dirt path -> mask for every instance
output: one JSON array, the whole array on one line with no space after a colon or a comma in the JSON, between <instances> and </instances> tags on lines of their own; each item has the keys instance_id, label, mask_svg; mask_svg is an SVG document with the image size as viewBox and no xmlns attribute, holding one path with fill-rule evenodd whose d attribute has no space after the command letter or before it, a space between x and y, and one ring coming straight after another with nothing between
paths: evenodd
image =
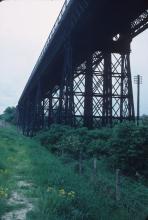
<instances>
[{"instance_id":1,"label":"dirt path","mask_svg":"<svg viewBox=\"0 0 148 220\"><path fill-rule=\"evenodd\" d=\"M18 135L16 131L11 131L10 129L10 134L4 133L0 140L0 146L1 162L3 166L0 167L0 185L3 195L5 192L4 211L0 213L0 220L27 220L27 214L34 209L35 205L35 200L32 196L35 188L32 182L32 175L31 171L32 167L31 159L29 153L29 146L30 140ZM3 125L0 120L0 126ZM3 133L6 129L4 127Z\"/></svg>"},{"instance_id":2,"label":"dirt path","mask_svg":"<svg viewBox=\"0 0 148 220\"><path fill-rule=\"evenodd\" d=\"M17 183L17 191L12 192L12 193L7 203L9 207L17 207L17 208L12 210L7 213L4 214L4 216L2 216L1 220L25 220L26 218L27 213L32 210L33 210L33 205L30 199L27 198L24 194L24 189L30 189L32 186L32 184L27 182L23 180L19 180Z\"/></svg>"}]
</instances>

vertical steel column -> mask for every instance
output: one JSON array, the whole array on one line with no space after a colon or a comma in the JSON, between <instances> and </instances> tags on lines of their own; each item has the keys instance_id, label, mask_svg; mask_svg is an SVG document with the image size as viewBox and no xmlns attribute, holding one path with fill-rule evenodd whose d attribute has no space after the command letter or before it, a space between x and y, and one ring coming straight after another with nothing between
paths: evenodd
<instances>
[{"instance_id":1,"label":"vertical steel column","mask_svg":"<svg viewBox=\"0 0 148 220\"><path fill-rule=\"evenodd\" d=\"M35 103L33 99L31 98L33 97L29 97L26 104L27 106L27 111L26 126L26 136L33 136L34 134L34 113Z\"/></svg>"},{"instance_id":2,"label":"vertical steel column","mask_svg":"<svg viewBox=\"0 0 148 220\"><path fill-rule=\"evenodd\" d=\"M93 76L92 61L93 59L91 55L87 58L86 65L85 82L85 92L84 109L84 126L89 127L87 128L92 128L93 126Z\"/></svg>"},{"instance_id":3,"label":"vertical steel column","mask_svg":"<svg viewBox=\"0 0 148 220\"><path fill-rule=\"evenodd\" d=\"M36 128L36 98L35 100L32 96L31 105L31 111L30 109L31 116L31 120L30 124L31 122L30 129L30 134L31 132L30 136L33 136L35 134Z\"/></svg>"},{"instance_id":4,"label":"vertical steel column","mask_svg":"<svg viewBox=\"0 0 148 220\"><path fill-rule=\"evenodd\" d=\"M18 104L17 109L17 123L18 129L22 130L23 124L23 108L22 104Z\"/></svg>"},{"instance_id":5,"label":"vertical steel column","mask_svg":"<svg viewBox=\"0 0 148 220\"><path fill-rule=\"evenodd\" d=\"M26 113L25 107L23 102L22 111L22 131L25 136L25 111Z\"/></svg>"},{"instance_id":6,"label":"vertical steel column","mask_svg":"<svg viewBox=\"0 0 148 220\"><path fill-rule=\"evenodd\" d=\"M59 123L62 123L67 124L72 126L73 124L73 119L74 109L73 111L74 106L73 89L73 76L72 57L72 48L70 40L65 44L65 54L64 61L63 76L60 87L60 91L59 110Z\"/></svg>"},{"instance_id":7,"label":"vertical steel column","mask_svg":"<svg viewBox=\"0 0 148 220\"><path fill-rule=\"evenodd\" d=\"M64 115L65 117L64 111L65 113L64 104L64 88L65 90L64 86L64 82L65 78L64 79L65 75L64 77L63 75L62 80L59 90L59 101L58 116L58 123L61 124L65 121Z\"/></svg>"},{"instance_id":8,"label":"vertical steel column","mask_svg":"<svg viewBox=\"0 0 148 220\"><path fill-rule=\"evenodd\" d=\"M121 55L121 95L120 110L120 122L124 121L123 120L124 114L123 115L123 110L124 96L123 89L125 88L123 86L125 78L125 72L124 65L125 67L124 62L124 55Z\"/></svg>"},{"instance_id":9,"label":"vertical steel column","mask_svg":"<svg viewBox=\"0 0 148 220\"><path fill-rule=\"evenodd\" d=\"M45 100L43 96L41 99L41 129L43 129L45 125Z\"/></svg>"},{"instance_id":10,"label":"vertical steel column","mask_svg":"<svg viewBox=\"0 0 148 220\"><path fill-rule=\"evenodd\" d=\"M60 108L59 110L60 96L60 90L59 86L55 86L52 90L52 100L51 98L52 102L52 106L51 111L52 116L51 116L53 124L54 123L59 123L59 116Z\"/></svg>"},{"instance_id":11,"label":"vertical steel column","mask_svg":"<svg viewBox=\"0 0 148 220\"><path fill-rule=\"evenodd\" d=\"M43 126L43 114L42 110L43 112L42 100L42 96L41 85L39 81L36 89L36 97L35 112L36 112L35 115L35 129L36 131L40 130Z\"/></svg>"},{"instance_id":12,"label":"vertical steel column","mask_svg":"<svg viewBox=\"0 0 148 220\"><path fill-rule=\"evenodd\" d=\"M103 94L103 106L102 125L104 126L108 124L112 125L112 81L111 64L111 53L105 53L104 56L104 70L103 77L104 81Z\"/></svg>"},{"instance_id":13,"label":"vertical steel column","mask_svg":"<svg viewBox=\"0 0 148 220\"><path fill-rule=\"evenodd\" d=\"M24 132L26 136L29 136L30 122L30 101L28 97L27 100L25 102L25 117L24 126L25 124L24 128Z\"/></svg>"},{"instance_id":14,"label":"vertical steel column","mask_svg":"<svg viewBox=\"0 0 148 220\"><path fill-rule=\"evenodd\" d=\"M52 116L52 90L50 90L48 94L48 127L50 127L50 125L51 125L53 121Z\"/></svg>"},{"instance_id":15,"label":"vertical steel column","mask_svg":"<svg viewBox=\"0 0 148 220\"><path fill-rule=\"evenodd\" d=\"M66 124L73 125L73 105L74 107L73 101L74 103L73 94L73 72L72 55L72 48L70 40L67 45L66 55L65 59L66 65L65 73L66 79L66 87L65 100L66 98L65 103L65 108Z\"/></svg>"},{"instance_id":16,"label":"vertical steel column","mask_svg":"<svg viewBox=\"0 0 148 220\"><path fill-rule=\"evenodd\" d=\"M25 120L24 121L25 117L25 113L24 104L23 103L19 103L18 107L19 115L19 127L22 131L23 135L24 134L25 128L25 122L24 124Z\"/></svg>"},{"instance_id":17,"label":"vertical steel column","mask_svg":"<svg viewBox=\"0 0 148 220\"><path fill-rule=\"evenodd\" d=\"M127 71L128 83L128 96L129 100L128 104L129 120L133 120L134 122L135 118L135 114L134 105L133 90L132 81L131 73L130 58L130 54L128 53L125 58L127 60L124 62L127 62L126 67Z\"/></svg>"}]
</instances>

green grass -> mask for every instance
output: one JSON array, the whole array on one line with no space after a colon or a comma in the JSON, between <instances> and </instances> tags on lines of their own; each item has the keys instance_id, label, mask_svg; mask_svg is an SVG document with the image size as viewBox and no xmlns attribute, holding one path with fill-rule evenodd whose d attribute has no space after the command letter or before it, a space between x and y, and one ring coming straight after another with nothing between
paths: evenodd
<instances>
[{"instance_id":1,"label":"green grass","mask_svg":"<svg viewBox=\"0 0 148 220\"><path fill-rule=\"evenodd\" d=\"M21 208L17 206L10 206L7 204L12 192L19 191L24 194L34 206L34 209L27 214L27 220L108 220L144 220L148 214L148 189L141 182L137 182L129 178L122 177L121 182L121 198L120 202L116 202L115 197L115 173L110 171L106 165L105 159L97 160L98 168L97 175L94 180L92 173L92 159L86 159L83 164L85 168L82 175L78 174L75 169L76 165L76 161L66 155L60 157L52 154L45 148L41 146L38 140L26 138L17 133L16 129L13 127L11 128L0 129L0 170L7 170L7 172L2 172L0 175L0 186L5 189L8 188L7 196L0 199L0 218L6 212ZM18 180L24 180L32 185L29 187L17 187Z\"/></svg>"}]
</instances>

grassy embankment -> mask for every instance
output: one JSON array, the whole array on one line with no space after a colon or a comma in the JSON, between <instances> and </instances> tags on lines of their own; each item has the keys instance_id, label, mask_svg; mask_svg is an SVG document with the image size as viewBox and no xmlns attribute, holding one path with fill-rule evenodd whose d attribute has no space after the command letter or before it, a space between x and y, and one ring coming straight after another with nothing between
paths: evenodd
<instances>
[{"instance_id":1,"label":"grassy embankment","mask_svg":"<svg viewBox=\"0 0 148 220\"><path fill-rule=\"evenodd\" d=\"M86 129L81 129L75 132L71 128L62 127L52 128L51 131L43 132L33 139L26 138L21 135L13 128L0 128L0 217L5 213L11 212L22 208L22 204L13 205L8 202L11 198L13 192L17 192L26 197L29 202L33 204L33 209L27 215L26 220L74 220L122 220L130 219L137 220L144 220L148 214L148 191L146 183L143 179L135 180L132 178L121 177L121 192L120 201L117 202L115 198L115 167L109 168L110 158L106 157L104 152L100 152L102 157L98 158L99 153L96 147L94 152L91 145L96 139L96 134L98 138L99 133L86 133ZM97 158L97 172L94 174L92 170L93 158ZM26 186L18 187L19 180L28 183L29 187ZM81 176L79 173L79 155L81 155L81 167L82 165ZM86 140L81 145L77 132ZM84 149L86 143L90 143L90 147ZM111 132L106 131L109 138ZM45 147L41 146L41 142Z\"/></svg>"}]
</instances>

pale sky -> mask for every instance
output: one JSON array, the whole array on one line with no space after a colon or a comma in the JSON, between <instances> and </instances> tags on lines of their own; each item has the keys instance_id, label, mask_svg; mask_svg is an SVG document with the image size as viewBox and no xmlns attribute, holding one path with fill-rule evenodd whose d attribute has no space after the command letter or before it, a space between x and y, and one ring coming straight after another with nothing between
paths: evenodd
<instances>
[{"instance_id":1,"label":"pale sky","mask_svg":"<svg viewBox=\"0 0 148 220\"><path fill-rule=\"evenodd\" d=\"M20 96L28 79L47 38L54 23L63 4L64 0L6 0L0 4L0 114L8 106L16 106ZM143 83L141 89L141 114L148 114L148 99L147 101L148 88L147 84L148 80L148 75L147 71L148 67L148 31L146 31L139 36L133 41L132 46L131 64L133 76L139 74L143 75ZM135 85L133 85L134 89L134 94L136 95Z\"/></svg>"}]
</instances>

